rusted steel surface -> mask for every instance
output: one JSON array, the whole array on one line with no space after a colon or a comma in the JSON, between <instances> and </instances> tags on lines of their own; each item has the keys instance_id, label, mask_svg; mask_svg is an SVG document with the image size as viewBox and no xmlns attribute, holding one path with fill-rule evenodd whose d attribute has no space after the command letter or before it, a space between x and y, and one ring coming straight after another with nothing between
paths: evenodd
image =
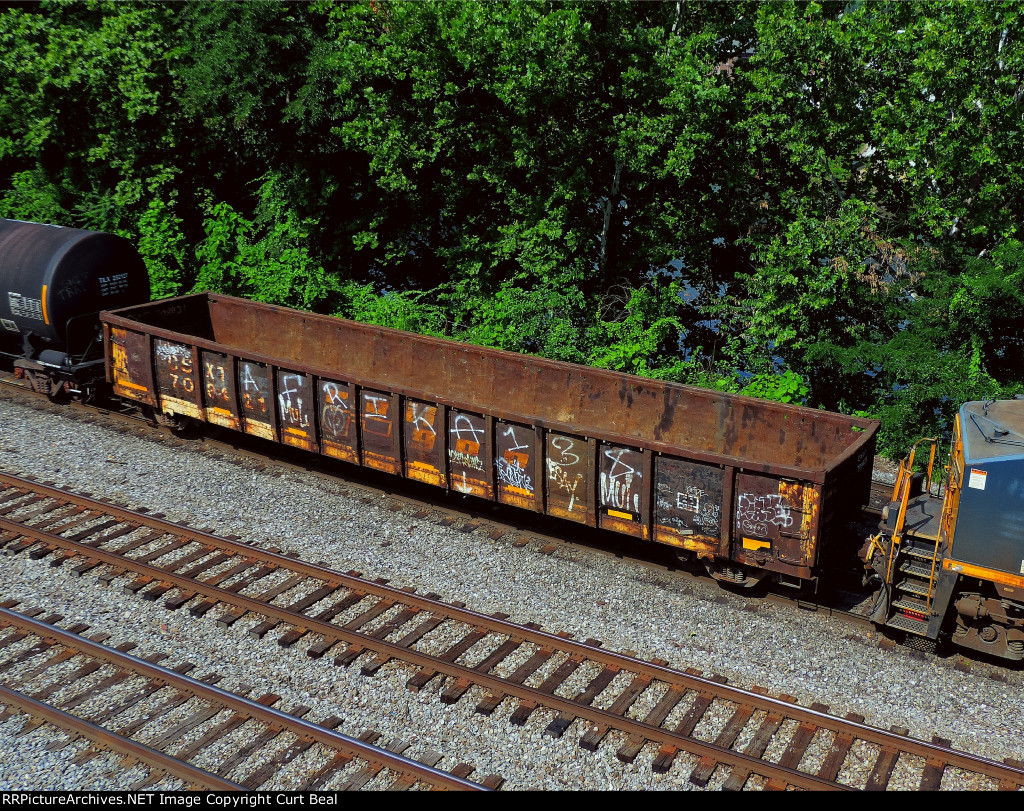
<instances>
[{"instance_id":1,"label":"rusted steel surface","mask_svg":"<svg viewBox=\"0 0 1024 811\"><path fill-rule=\"evenodd\" d=\"M207 420L350 462L568 520L674 546L710 560L733 561L798 577L813 577L824 527L838 523L867 501L877 422L768 402L427 337L205 293L102 314L108 333L107 351L117 393L165 411Z\"/></svg>"},{"instance_id":2,"label":"rusted steel surface","mask_svg":"<svg viewBox=\"0 0 1024 811\"><path fill-rule=\"evenodd\" d=\"M319 449L316 430L316 416L317 406L312 376L278 369L277 373L278 415L280 436L283 443L316 453Z\"/></svg>"},{"instance_id":3,"label":"rusted steel surface","mask_svg":"<svg viewBox=\"0 0 1024 811\"><path fill-rule=\"evenodd\" d=\"M199 376L199 364L191 346L157 338L152 342L157 391L164 411L188 416L197 419L203 419L201 395L202 391Z\"/></svg>"},{"instance_id":4,"label":"rusted steel surface","mask_svg":"<svg viewBox=\"0 0 1024 811\"><path fill-rule=\"evenodd\" d=\"M104 332L107 345L107 361L110 374L109 382L112 383L115 394L153 406L157 406L151 351L151 339L146 333L109 327L105 325Z\"/></svg>"},{"instance_id":5,"label":"rusted steel surface","mask_svg":"<svg viewBox=\"0 0 1024 811\"><path fill-rule=\"evenodd\" d=\"M541 510L537 487L544 485L543 469L538 476L538 464L543 461L543 456L538 453L538 432L531 427L499 420L495 429L496 456L495 460L497 487L497 500L506 504L537 511Z\"/></svg>"},{"instance_id":6,"label":"rusted steel surface","mask_svg":"<svg viewBox=\"0 0 1024 811\"><path fill-rule=\"evenodd\" d=\"M357 434L356 429L357 424L355 387L344 382L320 378L318 392L319 421L322 441L322 452L326 455L355 464L359 463Z\"/></svg>"},{"instance_id":7,"label":"rusted steel surface","mask_svg":"<svg viewBox=\"0 0 1024 811\"><path fill-rule=\"evenodd\" d=\"M241 430L241 423L238 411L238 401L233 359L229 355L203 350L201 358L202 362L204 393L204 417L210 423L237 430Z\"/></svg>"}]
</instances>

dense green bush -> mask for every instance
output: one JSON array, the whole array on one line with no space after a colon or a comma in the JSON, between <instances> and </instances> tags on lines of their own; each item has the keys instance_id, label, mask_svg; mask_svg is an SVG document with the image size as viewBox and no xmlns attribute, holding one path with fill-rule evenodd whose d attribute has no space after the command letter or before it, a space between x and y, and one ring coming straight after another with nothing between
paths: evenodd
<instances>
[{"instance_id":1,"label":"dense green bush","mask_svg":"<svg viewBox=\"0 0 1024 811\"><path fill-rule=\"evenodd\" d=\"M208 289L549 357L883 419L882 450L899 455L919 434L946 431L961 400L1022 391L1022 250L1018 232L1024 219L1024 40L1018 3L595 3L67 2L6 5L0 15L0 216L115 231L139 245L159 297Z\"/></svg>"}]
</instances>

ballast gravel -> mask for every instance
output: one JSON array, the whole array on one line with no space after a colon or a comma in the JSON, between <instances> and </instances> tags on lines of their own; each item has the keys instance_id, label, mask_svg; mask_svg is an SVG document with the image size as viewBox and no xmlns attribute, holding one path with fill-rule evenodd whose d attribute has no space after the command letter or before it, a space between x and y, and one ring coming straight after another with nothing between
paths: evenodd
<instances>
[{"instance_id":1,"label":"ballast gravel","mask_svg":"<svg viewBox=\"0 0 1024 811\"><path fill-rule=\"evenodd\" d=\"M907 727L913 737L948 737L954 747L999 760L1024 758L1024 682L1019 671L880 646L878 633L855 629L841 621L750 597L573 545L543 555L534 545L514 546L515 535L494 540L483 530L465 532L385 507L386 496L373 498L337 479L240 457L232 461L198 441L155 441L148 430L117 431L69 413L50 413L0 395L0 469L159 512L174 520L300 555L304 559L459 601L482 613L504 612L516 623L536 622L546 630L599 639L605 647L727 678L730 683L793 696L800 704L825 703L836 714L858 713L875 727ZM500 773L507 789L688 789L695 758L680 752L668 774L652 773L656 748L648 744L631 765L615 758L626 736L613 730L594 753L581 749L579 720L558 740L544 734L555 713L540 707L522 727L507 722L518 703L508 698L488 717L474 711L487 692L474 686L453 706L438 700L446 684L438 677L416 694L405 687L412 670L392 661L368 678L358 672L374 655L364 654L346 669L305 655L309 640L281 649L276 630L257 640L246 632L260 621L249 616L225 630L216 626L216 610L201 620L121 592L128 578L114 578L108 588L19 554L0 562L0 597L41 607L111 635L106 644L137 643L136 655L167 653L166 666L190 660L195 678L218 674L220 687L280 695L284 709L307 705L311 721L339 715L343 734L378 731L380 746L405 740L409 757L435 749L444 756L440 769L470 762L477 778ZM0 723L0 789L125 789L146 774L140 767L110 776L109 756L76 763L82 744L51 748L55 735L47 726L19 737L24 715ZM697 728L714 736L728 720L734 707L715 704ZM916 788L920 770L908 763L895 768L890 788ZM843 772L864 780L873 760L855 749ZM823 758L830 740L819 732L805 756L804 767ZM443 629L418 647L439 650L457 639ZM295 762L269 788L287 788L302 778ZM982 788L966 776L948 773L943 788ZM179 713L148 727L145 739L157 738ZM768 751L781 758L786 724ZM720 788L728 774L717 768L707 788ZM570 680L577 687L594 671L583 667ZM684 699L668 717L674 723L690 704ZM527 655L525 651L501 664L502 673ZM238 739L258 734L247 726L235 731ZM609 690L596 703L609 705L615 696ZM644 710L659 697L643 698ZM125 696L123 685L110 694Z\"/></svg>"}]
</instances>

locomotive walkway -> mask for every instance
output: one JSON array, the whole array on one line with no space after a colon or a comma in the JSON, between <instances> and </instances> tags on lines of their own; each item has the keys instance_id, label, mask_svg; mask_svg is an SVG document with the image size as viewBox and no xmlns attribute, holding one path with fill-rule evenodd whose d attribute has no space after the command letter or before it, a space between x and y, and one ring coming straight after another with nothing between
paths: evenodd
<instances>
[{"instance_id":1,"label":"locomotive walkway","mask_svg":"<svg viewBox=\"0 0 1024 811\"><path fill-rule=\"evenodd\" d=\"M457 604L335 571L98 500L12 476L0 475L0 544L7 554L26 554L122 586L146 600L162 599L169 610L186 608L195 616L209 615L225 628L252 614L262 619L250 631L257 636L275 635L282 647L302 642L311 657L331 656L339 667L360 661L362 674L371 676L392 659L415 667L407 686L418 691L439 678L442 702L459 702L474 686L484 690L476 711L489 714L501 707L511 708L510 723L523 724L541 706L557 714L546 730L550 735L579 734L581 748L596 750L612 729L627 734L616 754L631 763L646 745L654 748L653 769L667 772L682 751L697 759L688 777L695 785L706 785L717 768L726 770L725 788L885 789L896 767L917 769L920 789L940 788L945 771L955 769L987 776L1005 790L1024 785L1024 771L1019 763L1001 763L954 750L944 741L920 742L900 730L883 730L866 725L859 716L835 717L823 705L799 706L789 696L772 697L757 689L743 690L693 671L675 671L663 661L644 662L632 656L603 650L597 640L576 641L535 627L512 624L504 615L486 616ZM432 633L459 639L442 650L431 649ZM847 768L847 761L869 759L866 770Z\"/></svg>"}]
</instances>

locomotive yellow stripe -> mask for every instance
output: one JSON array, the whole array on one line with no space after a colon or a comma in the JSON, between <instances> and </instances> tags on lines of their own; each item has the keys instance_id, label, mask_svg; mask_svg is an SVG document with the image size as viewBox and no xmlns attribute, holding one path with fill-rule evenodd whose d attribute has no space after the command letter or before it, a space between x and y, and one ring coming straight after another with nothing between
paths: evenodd
<instances>
[{"instance_id":1,"label":"locomotive yellow stripe","mask_svg":"<svg viewBox=\"0 0 1024 811\"><path fill-rule=\"evenodd\" d=\"M44 323L48 326L49 322L46 303L47 285L42 285L41 301L42 311Z\"/></svg>"},{"instance_id":2,"label":"locomotive yellow stripe","mask_svg":"<svg viewBox=\"0 0 1024 811\"><path fill-rule=\"evenodd\" d=\"M964 562L953 559L946 559L943 563L943 568L968 576L999 583L1015 587L1024 588L1024 576L1011 574Z\"/></svg>"}]
</instances>

